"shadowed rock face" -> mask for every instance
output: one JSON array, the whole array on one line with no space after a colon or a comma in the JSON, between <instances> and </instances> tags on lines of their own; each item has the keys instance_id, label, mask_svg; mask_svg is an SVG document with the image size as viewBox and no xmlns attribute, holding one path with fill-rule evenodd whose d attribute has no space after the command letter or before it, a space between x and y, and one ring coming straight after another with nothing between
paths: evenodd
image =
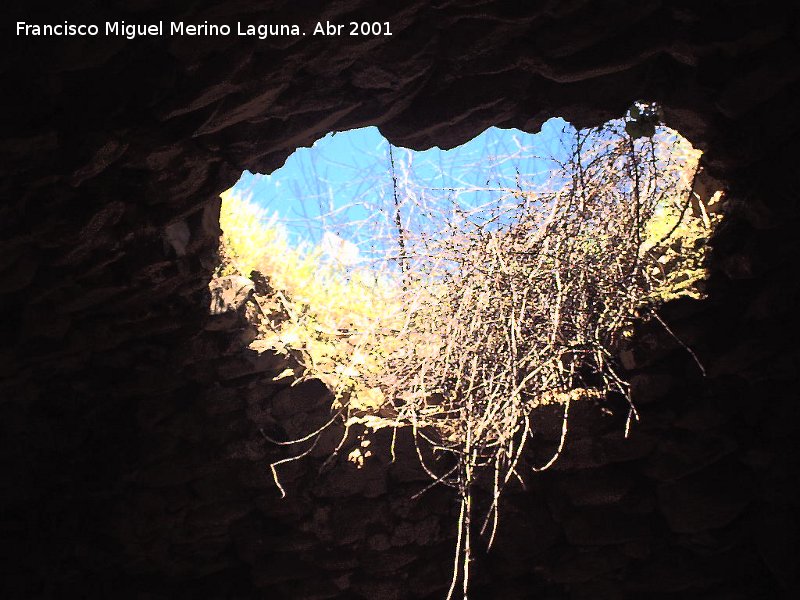
<instances>
[{"instance_id":1,"label":"shadowed rock face","mask_svg":"<svg viewBox=\"0 0 800 600\"><path fill-rule=\"evenodd\" d=\"M326 447L281 471L289 497L281 501L266 466L283 454L259 435L305 432L327 418L325 389L314 382L290 389L270 380L285 367L280 359L242 349L252 336L242 303L236 313L209 315L208 283L216 263L219 194L245 169L269 173L294 150L331 131L376 124L394 143L417 148L459 145L490 125L535 130L553 114L587 126L621 115L635 98L659 100L669 123L706 151L707 171L727 183L729 216L715 239L708 301L673 303L661 315L706 366L706 378L678 343L657 326L643 328L626 359L643 419L623 441L624 409L609 415L590 405L577 410L566 452L554 468L508 496L495 548L475 564L475 598L789 598L797 588L797 497L791 489L798 464L797 342L787 334L798 322L796 137L800 128L800 39L797 13L772 2L523 2L508 8L488 2L411 2L394 9L358 0L342 3L195 2L193 11L156 15L152 2L133 2L110 9L77 0L58 13L37 11L27 3L3 8L7 34L13 22L136 22L297 23L310 33L316 21L390 21L392 37L290 38L25 38L8 36L0 62L3 95L0 134L0 328L0 530L3 598L442 598L447 587L454 533L454 501L446 490L435 489L413 502L410 497L424 483L407 440L400 442L396 463L380 452L359 471L344 459L322 468ZM559 415L551 414L532 448L532 460L553 451Z\"/></svg>"}]
</instances>

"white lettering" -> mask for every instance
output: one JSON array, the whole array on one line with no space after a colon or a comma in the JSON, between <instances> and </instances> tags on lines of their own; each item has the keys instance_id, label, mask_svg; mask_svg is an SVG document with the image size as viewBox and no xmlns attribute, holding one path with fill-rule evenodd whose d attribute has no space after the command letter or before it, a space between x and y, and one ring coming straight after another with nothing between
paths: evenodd
<instances>
[{"instance_id":1,"label":"white lettering","mask_svg":"<svg viewBox=\"0 0 800 600\"><path fill-rule=\"evenodd\" d=\"M205 36L228 36L231 32L230 26L225 24L211 24L205 21L201 24L187 24L183 22L170 22L170 35Z\"/></svg>"},{"instance_id":2,"label":"white lettering","mask_svg":"<svg viewBox=\"0 0 800 600\"><path fill-rule=\"evenodd\" d=\"M237 26L237 35L242 36L246 36L257 37L262 40L266 39L271 36L300 36L300 30L298 25L280 24L260 24L256 25L250 24L244 24L238 21Z\"/></svg>"},{"instance_id":3,"label":"white lettering","mask_svg":"<svg viewBox=\"0 0 800 600\"><path fill-rule=\"evenodd\" d=\"M321 22L317 22L312 35L338 36L342 34L342 30L345 25L340 25L334 24L329 21L325 21L325 25Z\"/></svg>"},{"instance_id":4,"label":"white lettering","mask_svg":"<svg viewBox=\"0 0 800 600\"><path fill-rule=\"evenodd\" d=\"M140 36L158 36L163 34L163 21L156 24L133 24L122 21L117 22L105 22L105 29L106 35L112 35L123 36L127 39L132 40Z\"/></svg>"},{"instance_id":5,"label":"white lettering","mask_svg":"<svg viewBox=\"0 0 800 600\"><path fill-rule=\"evenodd\" d=\"M62 23L38 25L39 24L30 24L19 20L16 24L16 34L27 36L95 36L99 34L98 26L90 24L74 24L66 21Z\"/></svg>"}]
</instances>

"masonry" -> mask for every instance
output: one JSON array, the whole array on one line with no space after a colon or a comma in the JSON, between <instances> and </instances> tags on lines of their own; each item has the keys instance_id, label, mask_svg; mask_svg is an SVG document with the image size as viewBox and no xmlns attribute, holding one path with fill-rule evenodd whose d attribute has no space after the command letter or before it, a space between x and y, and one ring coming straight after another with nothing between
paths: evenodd
<instances>
[{"instance_id":1,"label":"masonry","mask_svg":"<svg viewBox=\"0 0 800 600\"><path fill-rule=\"evenodd\" d=\"M791 598L798 592L797 522L798 344L786 334L798 326L797 136L800 131L800 36L798 10L777 2L547 1L514 4L412 1L397 9L366 2L290 4L275 10L263 2L238 2L234 8L201 0L188 12L157 16L146 1L100 15L94 2L78 0L48 22L284 22L311 31L315 22L390 22L393 36L313 37L38 38L9 36L0 68L4 92L0 132L0 329L0 534L3 598L444 598L454 539L451 496L436 489L413 501L425 478L413 465L413 448L399 444L397 461L378 457L357 471L346 461L325 467L322 453L284 469L285 500L274 487L267 465L283 454L258 434L267 425L294 434L326 418L326 390L315 381L291 388L271 379L285 367L277 356L248 350L247 301L209 315L208 285L217 262L219 195L246 169L266 173L280 166L290 153L331 131L376 124L393 143L414 148L453 147L492 125L534 131L552 115L586 127L620 116L636 98L660 102L667 122L705 151L705 174L727 187L727 217L714 239L707 301L677 301L661 315L702 360L707 376L663 329L643 325L624 358L643 420L625 441L618 418L589 405L579 410L562 460L508 496L494 549L476 564L474 598ZM29 7L5 4L3 24L30 20ZM558 438L547 424L532 451L546 455Z\"/></svg>"}]
</instances>

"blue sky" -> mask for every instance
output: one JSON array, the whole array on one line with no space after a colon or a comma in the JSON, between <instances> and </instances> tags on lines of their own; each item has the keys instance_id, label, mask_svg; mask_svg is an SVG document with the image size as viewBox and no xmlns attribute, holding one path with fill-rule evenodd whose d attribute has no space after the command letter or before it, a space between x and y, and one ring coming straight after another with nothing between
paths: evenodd
<instances>
[{"instance_id":1,"label":"blue sky","mask_svg":"<svg viewBox=\"0 0 800 600\"><path fill-rule=\"evenodd\" d=\"M381 219L390 224L395 190L390 163L389 144L375 126L343 132L330 133L307 148L300 148L289 157L283 167L270 174L252 174L246 170L234 189L277 216L296 240L319 243L326 232L358 245L364 252L375 227ZM424 226L421 206L435 207L455 203L466 209L479 203L496 201L503 193L502 188L529 187L543 183L554 164L551 157L565 158L575 130L562 119L554 118L544 124L541 133L530 134L517 130L489 129L465 144L448 151L435 147L424 152L395 147L391 151L398 191L403 199L413 198L416 202L403 207L402 212L405 226L421 228L430 227L430 219Z\"/></svg>"}]
</instances>

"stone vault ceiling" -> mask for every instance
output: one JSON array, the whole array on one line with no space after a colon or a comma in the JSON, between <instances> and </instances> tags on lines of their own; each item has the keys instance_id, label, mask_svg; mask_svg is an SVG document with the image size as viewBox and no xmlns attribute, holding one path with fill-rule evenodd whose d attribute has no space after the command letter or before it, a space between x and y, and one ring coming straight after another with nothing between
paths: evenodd
<instances>
[{"instance_id":1,"label":"stone vault ceiling","mask_svg":"<svg viewBox=\"0 0 800 600\"><path fill-rule=\"evenodd\" d=\"M320 474L321 456L286 474L294 495L281 501L265 467L277 451L260 439L258 428L287 419L312 424L325 415L325 390L316 383L289 389L270 381L280 361L242 348L247 326L239 314L218 322L207 315L208 285L216 260L219 194L246 169L269 173L293 151L330 131L376 124L396 144L419 148L457 145L491 125L535 130L551 115L589 126L622 114L635 98L661 102L668 122L706 151L706 170L728 186L729 219L715 238L708 301L669 305L664 315L705 360L709 376L701 378L684 352L658 330L642 329L630 367L644 422L631 440L622 441L618 425L587 407L571 447L558 467L511 496L497 547L477 563L475 598L789 598L797 591L797 496L791 488L796 471L798 344L786 333L798 324L797 135L800 128L800 34L797 8L778 2L601 1L469 2L192 2L190 8L144 0L106 4L79 0L51 9L20 3L3 6L0 246L0 530L3 598L443 598L454 536L449 495L435 491L418 503L408 500L421 481L410 460L349 473L346 464ZM327 38L25 38L14 35L14 22L153 22L159 19L237 23L390 21L392 37Z\"/></svg>"}]
</instances>

